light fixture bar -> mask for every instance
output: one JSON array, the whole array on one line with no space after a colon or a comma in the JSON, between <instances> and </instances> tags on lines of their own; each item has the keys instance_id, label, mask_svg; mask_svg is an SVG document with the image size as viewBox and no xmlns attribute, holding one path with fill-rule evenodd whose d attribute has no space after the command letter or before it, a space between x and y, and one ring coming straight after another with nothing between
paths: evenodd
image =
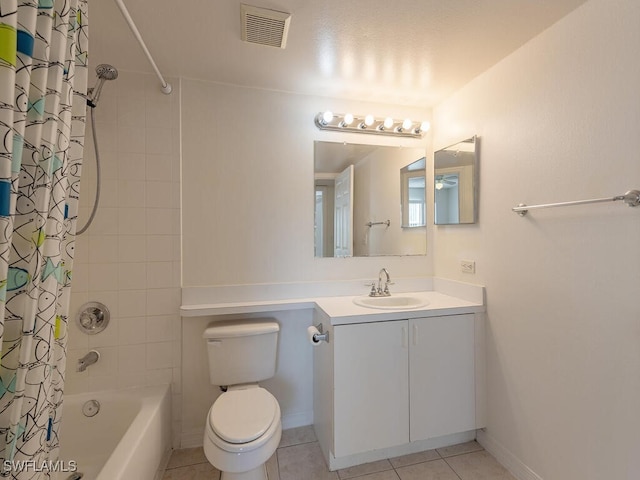
<instances>
[{"instance_id":1,"label":"light fixture bar","mask_svg":"<svg viewBox=\"0 0 640 480\"><path fill-rule=\"evenodd\" d=\"M400 120L396 120L389 117L381 119L376 118L371 115L362 116L358 116L350 114L337 114L327 111L316 114L315 123L318 128L324 130L394 136L398 137L421 138L425 132L429 130L430 126L429 122L414 122L409 119Z\"/></svg>"}]
</instances>

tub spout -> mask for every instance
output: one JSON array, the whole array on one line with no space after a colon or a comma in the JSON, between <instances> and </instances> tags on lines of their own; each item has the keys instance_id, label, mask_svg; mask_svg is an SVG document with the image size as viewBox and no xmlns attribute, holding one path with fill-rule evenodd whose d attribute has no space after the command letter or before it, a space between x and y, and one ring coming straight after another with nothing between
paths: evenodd
<instances>
[{"instance_id":1,"label":"tub spout","mask_svg":"<svg viewBox=\"0 0 640 480\"><path fill-rule=\"evenodd\" d=\"M99 360L100 356L99 352L95 350L92 350L84 356L78 360L77 369L78 372L82 372L86 370L88 366L94 364Z\"/></svg>"}]
</instances>

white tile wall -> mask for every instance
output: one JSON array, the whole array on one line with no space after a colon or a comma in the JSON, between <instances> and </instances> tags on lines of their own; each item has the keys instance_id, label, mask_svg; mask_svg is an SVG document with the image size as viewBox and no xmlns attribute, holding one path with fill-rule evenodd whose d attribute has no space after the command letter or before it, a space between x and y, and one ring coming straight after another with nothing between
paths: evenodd
<instances>
[{"instance_id":1,"label":"white tile wall","mask_svg":"<svg viewBox=\"0 0 640 480\"><path fill-rule=\"evenodd\" d=\"M77 239L73 275L72 299L66 392L71 393L167 383L172 383L174 411L181 412L181 332L179 311L180 299L180 223L179 84L173 80L174 92L168 96L161 93L155 76L121 71L118 80L106 84L95 114L100 150L102 176L100 205L94 222L87 232ZM105 331L95 336L86 336L75 327L75 314L85 301L105 302L111 313L111 323ZM84 225L92 205L96 186L93 140L87 137L81 191L81 211L79 224ZM92 348L101 353L100 361L81 373L75 372L75 362ZM174 432L180 432L180 415L174 418Z\"/></svg>"}]
</instances>

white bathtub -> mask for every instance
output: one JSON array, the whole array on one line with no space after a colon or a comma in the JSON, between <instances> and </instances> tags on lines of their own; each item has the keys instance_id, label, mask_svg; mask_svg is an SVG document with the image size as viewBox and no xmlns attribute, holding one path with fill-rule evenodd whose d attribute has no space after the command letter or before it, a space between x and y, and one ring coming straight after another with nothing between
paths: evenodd
<instances>
[{"instance_id":1,"label":"white bathtub","mask_svg":"<svg viewBox=\"0 0 640 480\"><path fill-rule=\"evenodd\" d=\"M83 473L82 480L153 480L159 468L166 458L171 447L171 403L170 386L159 386L127 389L118 391L99 392L64 396L63 413L60 435L60 459L67 464L73 460L77 465L77 473ZM99 413L91 417L85 416L82 411L83 405L89 400L97 400L100 404ZM64 480L69 478L69 473L59 473L56 480Z\"/></svg>"}]
</instances>

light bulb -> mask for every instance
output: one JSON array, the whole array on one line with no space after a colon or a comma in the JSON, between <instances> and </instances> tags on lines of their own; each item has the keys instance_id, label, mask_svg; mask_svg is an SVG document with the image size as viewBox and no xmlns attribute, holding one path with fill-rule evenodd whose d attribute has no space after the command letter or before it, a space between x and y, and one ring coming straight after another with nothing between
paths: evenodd
<instances>
[{"instance_id":1,"label":"light bulb","mask_svg":"<svg viewBox=\"0 0 640 480\"><path fill-rule=\"evenodd\" d=\"M402 126L403 130L407 130L411 128L412 124L412 123L411 119L408 118L403 121Z\"/></svg>"},{"instance_id":2,"label":"light bulb","mask_svg":"<svg viewBox=\"0 0 640 480\"><path fill-rule=\"evenodd\" d=\"M343 122L346 127L352 123L353 123L354 119L353 115L349 113L348 113L344 115L344 117Z\"/></svg>"},{"instance_id":3,"label":"light bulb","mask_svg":"<svg viewBox=\"0 0 640 480\"><path fill-rule=\"evenodd\" d=\"M390 117L385 118L385 119L383 124L384 128L388 129L392 127L394 122L393 123L393 119Z\"/></svg>"},{"instance_id":4,"label":"light bulb","mask_svg":"<svg viewBox=\"0 0 640 480\"><path fill-rule=\"evenodd\" d=\"M444 186L444 184L440 182L438 182L435 184L435 188L438 190L441 190Z\"/></svg>"},{"instance_id":5,"label":"light bulb","mask_svg":"<svg viewBox=\"0 0 640 480\"><path fill-rule=\"evenodd\" d=\"M322 116L323 123L325 124L325 125L330 123L333 119L333 113L330 111L325 111Z\"/></svg>"},{"instance_id":6,"label":"light bulb","mask_svg":"<svg viewBox=\"0 0 640 480\"><path fill-rule=\"evenodd\" d=\"M370 115L366 115L364 122L366 126L370 126L374 123L374 119L373 115L369 114Z\"/></svg>"},{"instance_id":7,"label":"light bulb","mask_svg":"<svg viewBox=\"0 0 640 480\"><path fill-rule=\"evenodd\" d=\"M429 130L430 128L430 122L426 121L423 121L420 125L420 132L425 132Z\"/></svg>"}]
</instances>

